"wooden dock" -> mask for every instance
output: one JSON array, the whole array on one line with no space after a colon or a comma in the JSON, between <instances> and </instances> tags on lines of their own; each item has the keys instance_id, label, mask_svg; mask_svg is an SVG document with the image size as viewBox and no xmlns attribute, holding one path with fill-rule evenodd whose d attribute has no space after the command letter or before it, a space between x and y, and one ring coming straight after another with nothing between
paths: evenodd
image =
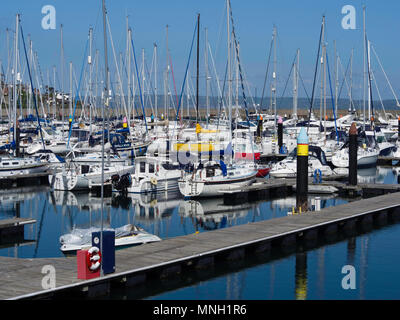
<instances>
[{"instance_id":1,"label":"wooden dock","mask_svg":"<svg viewBox=\"0 0 400 320\"><path fill-rule=\"evenodd\" d=\"M12 218L8 219L0 219L0 244L6 244L15 241L19 241L23 240L24 236L24 225L36 223L36 219L24 218Z\"/></svg>"},{"instance_id":2,"label":"wooden dock","mask_svg":"<svg viewBox=\"0 0 400 320\"><path fill-rule=\"evenodd\" d=\"M317 239L322 235L330 234L343 230L349 230L359 225L371 224L375 222L382 224L386 223L389 219L400 220L400 193L392 193L377 197L355 201L335 207L330 207L322 210L252 223L221 229L167 239L162 241L124 249L116 251L116 272L99 278L88 280L77 280L77 268L76 257L40 259L20 259L0 257L0 299L63 298L85 296L95 296L109 293L111 286L134 286L140 283L145 283L147 279L167 277L178 274L192 268L206 268L220 259L226 259L230 260L243 258L248 254L267 251L274 247L284 248L295 245L297 241ZM43 289L46 285L46 277L51 269L55 270L55 288Z\"/></svg>"}]
</instances>

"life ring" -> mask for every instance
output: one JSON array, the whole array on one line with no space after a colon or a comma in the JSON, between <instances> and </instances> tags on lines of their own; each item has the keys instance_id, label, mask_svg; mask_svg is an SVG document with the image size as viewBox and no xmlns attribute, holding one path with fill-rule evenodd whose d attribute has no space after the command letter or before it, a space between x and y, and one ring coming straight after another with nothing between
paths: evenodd
<instances>
[{"instance_id":1,"label":"life ring","mask_svg":"<svg viewBox=\"0 0 400 320\"><path fill-rule=\"evenodd\" d=\"M313 176L314 183L321 183L322 181L322 173L320 169L315 169Z\"/></svg>"},{"instance_id":2,"label":"life ring","mask_svg":"<svg viewBox=\"0 0 400 320\"><path fill-rule=\"evenodd\" d=\"M87 266L90 272L96 272L100 268L101 262L101 255L100 251L98 247L92 247L87 251L86 256L86 258Z\"/></svg>"},{"instance_id":3,"label":"life ring","mask_svg":"<svg viewBox=\"0 0 400 320\"><path fill-rule=\"evenodd\" d=\"M156 178L155 177L151 177L150 180L151 184L156 185L157 185L158 182Z\"/></svg>"}]
</instances>

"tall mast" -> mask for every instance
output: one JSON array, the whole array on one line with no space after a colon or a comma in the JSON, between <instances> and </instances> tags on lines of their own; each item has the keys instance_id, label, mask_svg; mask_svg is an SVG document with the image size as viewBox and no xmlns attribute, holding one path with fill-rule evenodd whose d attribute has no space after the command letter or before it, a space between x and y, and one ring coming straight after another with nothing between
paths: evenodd
<instances>
[{"instance_id":1,"label":"tall mast","mask_svg":"<svg viewBox=\"0 0 400 320\"><path fill-rule=\"evenodd\" d=\"M197 68L196 73L197 71L196 82L196 121L198 124L199 120L199 48L200 22L200 14L198 14L197 25Z\"/></svg>"},{"instance_id":2,"label":"tall mast","mask_svg":"<svg viewBox=\"0 0 400 320\"><path fill-rule=\"evenodd\" d=\"M276 130L277 112L276 108L277 102L276 98L277 78L276 71L277 73L277 63L276 44L276 34L277 36L276 26L274 26L273 29L274 49L274 58L273 65L274 63L273 80L273 86L272 90L273 96L273 100L274 118L274 122L275 132Z\"/></svg>"},{"instance_id":3,"label":"tall mast","mask_svg":"<svg viewBox=\"0 0 400 320\"><path fill-rule=\"evenodd\" d=\"M297 120L297 116L298 98L298 89L299 69L299 63L300 53L300 49L297 49L297 52L296 61L294 65L293 87L293 114L292 118L296 120Z\"/></svg>"},{"instance_id":4,"label":"tall mast","mask_svg":"<svg viewBox=\"0 0 400 320\"><path fill-rule=\"evenodd\" d=\"M157 45L158 44L154 43L154 91L155 115L155 119L157 122L158 112L158 102L157 83Z\"/></svg>"},{"instance_id":5,"label":"tall mast","mask_svg":"<svg viewBox=\"0 0 400 320\"><path fill-rule=\"evenodd\" d=\"M92 60L92 48L93 34L93 30L91 27L89 30L89 50L88 63L90 67L89 70L89 116L90 130L90 134L92 134L92 111L93 105L92 107L93 97L92 78L93 67Z\"/></svg>"},{"instance_id":6,"label":"tall mast","mask_svg":"<svg viewBox=\"0 0 400 320\"><path fill-rule=\"evenodd\" d=\"M62 128L63 126L62 134L64 138L64 56L63 37L63 26L61 23L60 30L60 35L61 41L60 39L61 45L61 88L61 93L62 97L61 101L62 113Z\"/></svg>"},{"instance_id":7,"label":"tall mast","mask_svg":"<svg viewBox=\"0 0 400 320\"><path fill-rule=\"evenodd\" d=\"M17 137L16 131L17 127L17 80L18 72L17 74L18 62L18 49L19 27L19 23L20 17L18 13L16 16L16 25L15 38L14 65L13 69L14 73L13 94L13 103L14 121L13 134L14 142L16 141ZM17 154L20 152L17 150L15 150L15 153Z\"/></svg>"},{"instance_id":8,"label":"tall mast","mask_svg":"<svg viewBox=\"0 0 400 320\"><path fill-rule=\"evenodd\" d=\"M334 54L335 62L334 64L335 68L334 72L335 84L335 114L337 114L338 106L338 84L339 86L338 79L338 61L336 44L336 40L334 40Z\"/></svg>"},{"instance_id":9,"label":"tall mast","mask_svg":"<svg viewBox=\"0 0 400 320\"><path fill-rule=\"evenodd\" d=\"M230 138L232 138L232 98L231 96L232 92L232 88L231 67L231 56L230 58L231 50L230 29L230 2L231 1L227 0L227 47L228 59L227 63L228 63L227 67L228 75L228 98L229 118L229 122Z\"/></svg>"},{"instance_id":10,"label":"tall mast","mask_svg":"<svg viewBox=\"0 0 400 320\"><path fill-rule=\"evenodd\" d=\"M208 125L210 113L209 96L209 83L208 64L208 52L207 48L208 42L208 30L206 27L205 32L205 60L206 84L206 101L207 115L206 120L207 118L207 125Z\"/></svg>"},{"instance_id":11,"label":"tall mast","mask_svg":"<svg viewBox=\"0 0 400 320\"><path fill-rule=\"evenodd\" d=\"M102 158L101 181L101 232L103 229L103 218L104 200L103 202L104 196L104 153L105 131L105 108L108 107L109 101L109 80L108 76L109 72L108 63L107 44L106 23L106 13L105 0L102 0L103 22L104 47L105 69L105 83L104 104L102 107L102 120L103 124L102 137ZM103 231L100 234L101 239L100 240L100 252L102 252L102 239Z\"/></svg>"},{"instance_id":12,"label":"tall mast","mask_svg":"<svg viewBox=\"0 0 400 320\"><path fill-rule=\"evenodd\" d=\"M365 131L365 126L366 98L365 99L366 93L366 47L366 19L365 14L366 8L367 7L363 6L363 44L364 48L363 53L363 66L364 70L363 75L363 115L364 113L363 120L363 125Z\"/></svg>"},{"instance_id":13,"label":"tall mast","mask_svg":"<svg viewBox=\"0 0 400 320\"><path fill-rule=\"evenodd\" d=\"M353 105L352 98L352 76L353 70L352 72L353 64L353 59L354 49L352 49L351 52L350 70L350 88L349 93L350 99L349 110L350 112L354 112L352 105Z\"/></svg>"},{"instance_id":14,"label":"tall mast","mask_svg":"<svg viewBox=\"0 0 400 320\"><path fill-rule=\"evenodd\" d=\"M72 103L73 97L72 99L73 93L73 69L72 62L70 62L70 89L69 106L69 116L72 117Z\"/></svg>"},{"instance_id":15,"label":"tall mast","mask_svg":"<svg viewBox=\"0 0 400 320\"><path fill-rule=\"evenodd\" d=\"M169 57L168 38L168 24L166 27L166 57L167 61L166 68L165 89L165 115L166 119L169 119L169 87L168 83L169 75L169 67L170 69L169 62Z\"/></svg>"}]
</instances>

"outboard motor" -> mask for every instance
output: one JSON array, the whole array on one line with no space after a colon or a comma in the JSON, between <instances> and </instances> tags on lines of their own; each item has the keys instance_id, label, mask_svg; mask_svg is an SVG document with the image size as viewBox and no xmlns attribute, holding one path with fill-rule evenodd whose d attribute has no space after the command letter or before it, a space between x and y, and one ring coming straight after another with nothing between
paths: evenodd
<instances>
[{"instance_id":1,"label":"outboard motor","mask_svg":"<svg viewBox=\"0 0 400 320\"><path fill-rule=\"evenodd\" d=\"M112 183L114 188L119 191L126 192L127 192L127 188L131 186L132 184L132 179L130 173L127 173L121 176L117 175L113 175L111 178Z\"/></svg>"}]
</instances>

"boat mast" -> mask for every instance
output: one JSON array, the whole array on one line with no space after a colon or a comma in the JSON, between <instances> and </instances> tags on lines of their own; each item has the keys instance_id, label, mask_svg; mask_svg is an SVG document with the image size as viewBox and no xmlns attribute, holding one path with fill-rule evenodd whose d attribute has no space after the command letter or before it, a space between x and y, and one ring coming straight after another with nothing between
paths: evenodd
<instances>
[{"instance_id":1,"label":"boat mast","mask_svg":"<svg viewBox=\"0 0 400 320\"><path fill-rule=\"evenodd\" d=\"M300 53L300 49L297 49L297 59L294 65L293 87L293 113L292 118L295 120L297 120L297 116L298 98L298 90L299 70L299 65Z\"/></svg>"},{"instance_id":2,"label":"boat mast","mask_svg":"<svg viewBox=\"0 0 400 320\"><path fill-rule=\"evenodd\" d=\"M88 63L90 67L89 70L89 114L90 130L90 134L92 134L92 111L93 105L92 107L93 101L93 97L92 78L93 69L92 58L92 50L93 34L93 30L91 27L89 30L89 50Z\"/></svg>"},{"instance_id":3,"label":"boat mast","mask_svg":"<svg viewBox=\"0 0 400 320\"><path fill-rule=\"evenodd\" d=\"M364 48L363 53L363 66L364 70L363 75L363 112L364 116L363 117L363 128L365 132L365 119L366 113L365 115L366 109L366 97L365 99L366 93L366 56L365 58L366 52L366 19L365 14L366 8L367 7L363 6L363 44Z\"/></svg>"},{"instance_id":4,"label":"boat mast","mask_svg":"<svg viewBox=\"0 0 400 320\"><path fill-rule=\"evenodd\" d=\"M102 122L103 127L102 134L102 157L101 180L101 232L103 229L103 221L104 199L104 153L105 131L105 108L108 107L109 102L108 97L109 99L109 80L108 76L109 72L108 65L107 42L106 25L106 13L105 0L102 0L103 22L104 47L105 69L105 73L104 104L102 107ZM100 234L101 239L100 240L100 252L102 252L102 232Z\"/></svg>"},{"instance_id":5,"label":"boat mast","mask_svg":"<svg viewBox=\"0 0 400 320\"><path fill-rule=\"evenodd\" d=\"M61 98L62 116L62 136L64 139L64 56L63 37L63 27L62 23L60 27L61 47L61 86L62 86L61 90L62 100Z\"/></svg>"},{"instance_id":6,"label":"boat mast","mask_svg":"<svg viewBox=\"0 0 400 320\"><path fill-rule=\"evenodd\" d=\"M274 50L274 62L273 60L274 70L272 75L273 77L273 85L272 89L273 97L273 102L272 102L274 113L274 124L275 134L277 134L277 112L276 108L277 104L276 90L277 86L277 73L276 75L277 69L277 59L276 48L277 48L276 44L276 40L277 32L275 24L273 28Z\"/></svg>"},{"instance_id":7,"label":"boat mast","mask_svg":"<svg viewBox=\"0 0 400 320\"><path fill-rule=\"evenodd\" d=\"M155 121L157 121L158 115L158 105L157 82L157 45L158 44L154 43L154 90L155 116Z\"/></svg>"},{"instance_id":8,"label":"boat mast","mask_svg":"<svg viewBox=\"0 0 400 320\"><path fill-rule=\"evenodd\" d=\"M232 91L231 64L231 59L230 55L231 51L230 29L230 2L231 1L227 0L227 39L228 59L227 63L228 63L227 69L228 73L228 99L229 117L229 121L230 139L232 142L232 100L231 95ZM231 166L232 164L232 157L230 157L231 161Z\"/></svg>"},{"instance_id":9,"label":"boat mast","mask_svg":"<svg viewBox=\"0 0 400 320\"><path fill-rule=\"evenodd\" d=\"M197 62L197 67L196 74L197 72L196 79L196 123L199 123L199 49L200 27L200 14L198 14L197 21Z\"/></svg>"},{"instance_id":10,"label":"boat mast","mask_svg":"<svg viewBox=\"0 0 400 320\"><path fill-rule=\"evenodd\" d=\"M13 69L14 73L13 94L13 105L14 119L13 134L14 142L16 142L17 138L17 80L18 72L17 74L18 62L18 48L19 28L19 24L20 16L18 13L16 16L16 25L15 38L14 65ZM15 150L15 155L16 155L20 152L17 150Z\"/></svg>"}]
</instances>

